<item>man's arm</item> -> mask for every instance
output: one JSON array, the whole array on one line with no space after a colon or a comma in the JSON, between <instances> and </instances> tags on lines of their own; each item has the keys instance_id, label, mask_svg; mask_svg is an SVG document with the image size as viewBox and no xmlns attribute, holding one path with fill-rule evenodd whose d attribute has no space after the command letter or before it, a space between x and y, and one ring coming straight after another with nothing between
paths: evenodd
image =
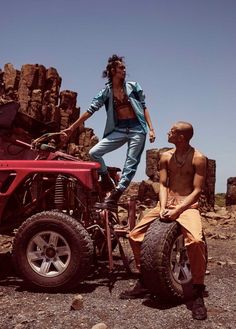
<instances>
[{"instance_id":1,"label":"man's arm","mask_svg":"<svg viewBox=\"0 0 236 329\"><path fill-rule=\"evenodd\" d=\"M146 107L144 110L144 116L146 121L149 128L149 139L152 144L155 140L155 132L152 124L151 119L149 112L149 111Z\"/></svg>"},{"instance_id":2,"label":"man's arm","mask_svg":"<svg viewBox=\"0 0 236 329\"><path fill-rule=\"evenodd\" d=\"M68 137L69 136L70 136L76 128L86 121L90 116L91 118L91 115L93 115L88 112L84 112L71 126L66 129L65 128L62 132L66 133Z\"/></svg>"},{"instance_id":3,"label":"man's arm","mask_svg":"<svg viewBox=\"0 0 236 329\"><path fill-rule=\"evenodd\" d=\"M62 132L66 133L69 137L77 127L84 123L87 119L93 115L95 111L98 111L104 104L104 103L108 96L109 90L108 88L104 88L94 97L87 111L82 114L71 126L64 130Z\"/></svg>"},{"instance_id":4,"label":"man's arm","mask_svg":"<svg viewBox=\"0 0 236 329\"><path fill-rule=\"evenodd\" d=\"M168 169L167 171L168 165L168 160L169 156L166 152L161 155L159 166L160 166L159 176L160 175L159 183L160 183L159 199L160 205L160 216L161 218L165 210L167 202L168 188L167 184L168 180Z\"/></svg>"},{"instance_id":5,"label":"man's arm","mask_svg":"<svg viewBox=\"0 0 236 329\"><path fill-rule=\"evenodd\" d=\"M149 128L149 139L152 144L155 140L155 134L153 126L151 120L148 108L146 106L145 99L145 95L142 88L138 82L135 82L135 84L133 87L133 83L131 83L132 87L132 88L137 96L136 99L138 99L142 106L144 111L144 116L146 121Z\"/></svg>"}]
</instances>

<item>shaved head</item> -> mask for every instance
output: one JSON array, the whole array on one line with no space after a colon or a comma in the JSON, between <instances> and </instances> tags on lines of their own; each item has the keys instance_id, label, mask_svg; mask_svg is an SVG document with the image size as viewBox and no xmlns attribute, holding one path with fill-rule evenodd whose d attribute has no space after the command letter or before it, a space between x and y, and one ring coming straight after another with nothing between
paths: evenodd
<instances>
[{"instance_id":1,"label":"shaved head","mask_svg":"<svg viewBox=\"0 0 236 329\"><path fill-rule=\"evenodd\" d=\"M179 133L181 134L185 137L186 141L189 141L192 137L194 132L193 127L190 123L182 121L179 121L174 124L174 125Z\"/></svg>"}]
</instances>

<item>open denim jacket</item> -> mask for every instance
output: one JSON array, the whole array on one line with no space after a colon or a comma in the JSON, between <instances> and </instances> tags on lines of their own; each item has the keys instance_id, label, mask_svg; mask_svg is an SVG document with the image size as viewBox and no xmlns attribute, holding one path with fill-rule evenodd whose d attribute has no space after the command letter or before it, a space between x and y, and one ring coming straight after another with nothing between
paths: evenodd
<instances>
[{"instance_id":1,"label":"open denim jacket","mask_svg":"<svg viewBox=\"0 0 236 329\"><path fill-rule=\"evenodd\" d=\"M108 82L106 85L93 99L90 106L87 111L88 113L92 114L100 109L104 104L107 114L107 118L103 137L105 137L112 132L115 128L116 124L116 120L115 113L113 105L113 99L112 84ZM145 102L145 96L141 87L138 82L128 82L124 81L124 89L127 95L137 117L141 125L144 134L148 133L147 132L147 127L146 120L144 115L144 111L146 107Z\"/></svg>"}]
</instances>

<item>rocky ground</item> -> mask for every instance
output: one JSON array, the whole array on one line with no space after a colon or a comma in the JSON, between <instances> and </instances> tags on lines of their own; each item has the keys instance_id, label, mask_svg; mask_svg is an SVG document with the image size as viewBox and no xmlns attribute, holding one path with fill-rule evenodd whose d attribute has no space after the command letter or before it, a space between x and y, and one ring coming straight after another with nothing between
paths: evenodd
<instances>
[{"instance_id":1,"label":"rocky ground","mask_svg":"<svg viewBox=\"0 0 236 329\"><path fill-rule=\"evenodd\" d=\"M223 208L217 207L216 212L204 214L203 220L208 246L209 258L208 269L210 273L205 277L209 295L205 300L208 311L208 319L204 321L192 320L188 303L179 305L165 305L160 300L142 299L125 301L119 299L119 293L133 285L135 281L135 277L129 277L119 263L113 277L113 287L109 286L109 282L105 264L100 264L101 266L91 278L81 284L76 291L60 294L39 293L29 290L15 273L10 257L11 242L9 238L2 236L0 242L0 329L40 329L44 328L51 329L88 329L95 328L106 329L157 329L161 328L170 329L177 328L190 329L194 328L213 329L236 329L236 224L235 213L229 213ZM81 305L74 311L71 306L74 300Z\"/></svg>"}]
</instances>

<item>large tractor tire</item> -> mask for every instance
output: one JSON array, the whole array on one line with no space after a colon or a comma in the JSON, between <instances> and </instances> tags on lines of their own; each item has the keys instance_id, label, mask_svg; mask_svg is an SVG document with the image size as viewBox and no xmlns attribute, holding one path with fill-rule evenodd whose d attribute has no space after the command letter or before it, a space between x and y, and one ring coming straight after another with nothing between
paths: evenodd
<instances>
[{"instance_id":1,"label":"large tractor tire","mask_svg":"<svg viewBox=\"0 0 236 329\"><path fill-rule=\"evenodd\" d=\"M56 211L46 211L36 214L26 220L19 229L15 237L13 245L13 260L20 275L24 280L32 286L48 291L64 291L76 287L89 273L91 268L93 257L93 244L90 236L83 226L69 215Z\"/></svg>"},{"instance_id":2,"label":"large tractor tire","mask_svg":"<svg viewBox=\"0 0 236 329\"><path fill-rule=\"evenodd\" d=\"M182 234L180 225L176 222L167 223L161 222L157 218L150 226L143 241L141 251L141 270L145 284L152 294L164 301L175 302L182 300L185 296L184 295L185 288L191 283L191 275L190 266Z\"/></svg>"}]
</instances>

